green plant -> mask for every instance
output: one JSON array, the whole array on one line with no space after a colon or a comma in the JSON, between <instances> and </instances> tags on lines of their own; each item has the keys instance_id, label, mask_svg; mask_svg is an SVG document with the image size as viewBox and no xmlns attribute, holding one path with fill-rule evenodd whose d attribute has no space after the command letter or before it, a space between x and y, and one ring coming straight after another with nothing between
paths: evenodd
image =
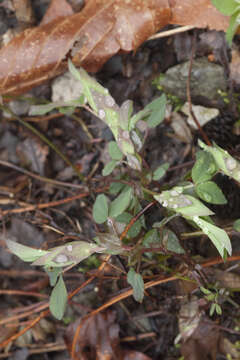
<instances>
[{"instance_id":1,"label":"green plant","mask_svg":"<svg viewBox=\"0 0 240 360\"><path fill-rule=\"evenodd\" d=\"M200 289L203 293L205 295L204 297L207 301L211 303L211 304L209 313L211 317L216 311L216 314L220 315L222 314L222 310L220 305L218 304L219 298L220 295L221 297L221 291L222 289L214 291L212 291L203 287L200 287Z\"/></svg>"},{"instance_id":2,"label":"green plant","mask_svg":"<svg viewBox=\"0 0 240 360\"><path fill-rule=\"evenodd\" d=\"M7 245L11 251L25 261L33 262L32 265L43 266L50 278L50 282L53 289L50 299L50 309L55 318L62 319L67 301L67 293L62 274L66 270L95 253L118 254L127 257L130 270L126 279L133 288L134 299L141 302L144 295L144 281L138 270L142 254L146 252L146 259L158 252L163 256L174 254L181 256L185 251L175 233L166 226L175 216L180 216L208 236L222 257L230 256L232 251L230 239L224 230L216 226L210 216L214 214L205 204L226 204L226 199L220 188L211 180L218 171L240 182L240 163L217 145L210 147L199 141L199 145L202 149L197 153L197 157L191 173L192 181L183 181L170 189L166 183L163 191L157 193L151 189L153 182L162 178L170 165L166 163L161 165L153 172L144 167L140 151L143 145L144 134L138 125L140 120L145 123L145 127L155 127L163 121L165 112L166 102L165 94L153 101L137 114L133 114L133 103L128 100L119 107L106 89L99 84L82 69L78 70L69 61L69 68L73 76L81 82L83 90L83 94L80 99L66 104L52 104L35 107L35 113L44 113L56 108L64 108L71 112L72 106L83 106L107 124L112 131L115 141L109 142L109 153L111 160L103 169L102 176L107 176L115 170L114 179L106 194L100 194L96 197L93 207L93 217L96 223L105 225L105 231L98 232L91 243L76 241L44 251L30 248L8 240ZM164 212L164 217L160 222L154 223L152 229L147 229L142 204L146 200L150 206L158 202ZM127 167L128 171L122 171ZM216 311L220 310L215 306Z\"/></svg>"}]
</instances>

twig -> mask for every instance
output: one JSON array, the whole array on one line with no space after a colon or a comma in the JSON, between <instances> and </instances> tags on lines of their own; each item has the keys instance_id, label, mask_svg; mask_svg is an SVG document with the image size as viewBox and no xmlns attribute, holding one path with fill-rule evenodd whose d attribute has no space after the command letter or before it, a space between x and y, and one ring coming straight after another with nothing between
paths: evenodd
<instances>
[{"instance_id":1,"label":"twig","mask_svg":"<svg viewBox=\"0 0 240 360\"><path fill-rule=\"evenodd\" d=\"M35 292L31 292L19 290L8 290L0 289L0 295L14 295L29 296L43 298L48 298L48 295Z\"/></svg>"},{"instance_id":2,"label":"twig","mask_svg":"<svg viewBox=\"0 0 240 360\"><path fill-rule=\"evenodd\" d=\"M133 217L129 223L125 228L120 237L120 241L122 241L126 236L129 230L133 225L145 212L147 210L151 207L157 203L157 201L154 201L150 203L135 216Z\"/></svg>"},{"instance_id":3,"label":"twig","mask_svg":"<svg viewBox=\"0 0 240 360\"><path fill-rule=\"evenodd\" d=\"M3 105L0 104L0 108L8 113L10 113L12 117L29 130L39 138L45 143L54 151L60 156L67 165L71 166L76 173L80 179L81 181L85 182L85 178L80 172L76 166L69 160L67 156L65 156L59 148L55 145L43 134L33 126L27 122L22 119L22 118L18 116L7 107Z\"/></svg>"},{"instance_id":4,"label":"twig","mask_svg":"<svg viewBox=\"0 0 240 360\"><path fill-rule=\"evenodd\" d=\"M0 160L0 165L8 167L13 169L17 171L32 177L40 181L49 183L53 185L60 186L68 187L73 188L82 189L86 188L82 185L74 184L60 181L52 179L42 176L38 175L20 167L10 163L6 161Z\"/></svg>"},{"instance_id":5,"label":"twig","mask_svg":"<svg viewBox=\"0 0 240 360\"><path fill-rule=\"evenodd\" d=\"M43 318L50 314L50 310L48 309L44 311L26 327L16 334L15 334L8 339L0 343L0 348L4 348L11 342L15 340L24 334L33 327ZM68 297L68 300L70 300L81 290L85 287L91 282L95 279L95 275L94 275L87 280L79 287L70 293ZM98 271L98 272L102 272L104 268L109 260L111 256L112 255L108 255L104 262L99 266ZM25 317L32 314L33 312L37 312L36 309L35 311L31 311L30 314L21 314L21 316L18 316L12 317L12 321L18 319ZM49 303L48 303L41 305L41 309L38 309L38 311L49 307ZM7 322L0 321L0 325ZM7 320L9 319L4 319Z\"/></svg>"},{"instance_id":6,"label":"twig","mask_svg":"<svg viewBox=\"0 0 240 360\"><path fill-rule=\"evenodd\" d=\"M186 26L184 26L169 30L158 33L151 36L146 40L148 41L152 40L169 36L176 35L178 33L179 33L191 30L195 28L194 26L188 25Z\"/></svg>"},{"instance_id":7,"label":"twig","mask_svg":"<svg viewBox=\"0 0 240 360\"><path fill-rule=\"evenodd\" d=\"M66 350L66 345L63 343L49 343L35 349L28 349L28 353L29 357L31 355L44 353L60 351ZM15 354L12 352L8 352L6 353L0 354L0 359L8 358Z\"/></svg>"},{"instance_id":8,"label":"twig","mask_svg":"<svg viewBox=\"0 0 240 360\"><path fill-rule=\"evenodd\" d=\"M155 337L158 335L154 332L149 332L147 333L143 333L135 336L131 336L125 337L120 339L121 342L134 342L144 339L151 337Z\"/></svg>"},{"instance_id":9,"label":"twig","mask_svg":"<svg viewBox=\"0 0 240 360\"><path fill-rule=\"evenodd\" d=\"M87 193L82 193L74 196L63 199L62 200L54 201L46 203L39 204L26 206L25 208L21 208L6 210L0 212L0 218L8 214L28 212L29 211L33 211L46 208L58 206L76 200L86 197L90 195L90 192L85 192ZM108 187L104 187L106 188L96 189L95 192L102 192L108 189Z\"/></svg>"},{"instance_id":10,"label":"twig","mask_svg":"<svg viewBox=\"0 0 240 360\"><path fill-rule=\"evenodd\" d=\"M191 76L193 61L195 52L196 38L196 32L194 32L194 35L192 43L192 50L190 60L188 75L187 84L187 98L189 105L189 111L195 123L205 142L210 146L211 146L211 143L206 134L203 130L193 111L192 107L191 94Z\"/></svg>"}]
</instances>

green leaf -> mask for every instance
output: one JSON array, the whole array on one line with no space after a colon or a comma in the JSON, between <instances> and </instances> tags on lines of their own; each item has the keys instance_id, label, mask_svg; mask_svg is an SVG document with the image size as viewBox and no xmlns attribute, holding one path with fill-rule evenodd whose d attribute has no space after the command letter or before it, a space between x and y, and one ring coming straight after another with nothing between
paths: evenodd
<instances>
[{"instance_id":1,"label":"green leaf","mask_svg":"<svg viewBox=\"0 0 240 360\"><path fill-rule=\"evenodd\" d=\"M124 155L133 154L135 153L135 150L133 142L130 136L130 134L127 130L123 131L122 129L119 129L118 135L117 140L116 138L119 147Z\"/></svg>"},{"instance_id":2,"label":"green leaf","mask_svg":"<svg viewBox=\"0 0 240 360\"><path fill-rule=\"evenodd\" d=\"M87 99L87 100L89 104L96 113L98 113L98 108L95 101L94 96L94 91L97 93L107 96L108 94L108 90L107 90L96 81L93 77L89 76L87 72L82 68L78 70L71 61L69 58L68 63L69 70L74 77L81 82L81 84L83 88L83 93Z\"/></svg>"},{"instance_id":3,"label":"green leaf","mask_svg":"<svg viewBox=\"0 0 240 360\"><path fill-rule=\"evenodd\" d=\"M123 131L124 130L129 131L129 125L130 120L133 110L133 101L131 100L126 100L121 106L119 110L119 125Z\"/></svg>"},{"instance_id":4,"label":"green leaf","mask_svg":"<svg viewBox=\"0 0 240 360\"><path fill-rule=\"evenodd\" d=\"M140 220L137 220L131 227L128 231L127 235L129 238L133 238L137 236L140 233L141 229L141 225L142 227ZM130 223L130 222L133 217L132 215L126 212L121 213L116 219L117 222L121 223L126 224L126 225Z\"/></svg>"},{"instance_id":5,"label":"green leaf","mask_svg":"<svg viewBox=\"0 0 240 360\"><path fill-rule=\"evenodd\" d=\"M197 199L190 195L185 194L181 193L184 188L180 187L174 187L171 191L164 191L159 195L155 195L154 198L163 206L168 208L184 216L203 216L211 215L215 214Z\"/></svg>"},{"instance_id":6,"label":"green leaf","mask_svg":"<svg viewBox=\"0 0 240 360\"><path fill-rule=\"evenodd\" d=\"M62 271L62 267L56 268L50 268L46 267L45 270L46 271L48 275L50 280L50 284L52 287L55 286L56 283L58 278Z\"/></svg>"},{"instance_id":7,"label":"green leaf","mask_svg":"<svg viewBox=\"0 0 240 360\"><path fill-rule=\"evenodd\" d=\"M237 219L233 224L233 229L238 232L240 232L240 219Z\"/></svg>"},{"instance_id":8,"label":"green leaf","mask_svg":"<svg viewBox=\"0 0 240 360\"><path fill-rule=\"evenodd\" d=\"M225 150L218 146L218 145L214 144L214 146L208 146L205 144L200 140L198 142L200 147L211 154L214 158L215 162L222 173L234 179L240 183L240 162L235 159Z\"/></svg>"},{"instance_id":9,"label":"green leaf","mask_svg":"<svg viewBox=\"0 0 240 360\"><path fill-rule=\"evenodd\" d=\"M141 303L143 299L144 295L144 282L141 275L135 272L135 271L132 267L127 274L127 279L128 283L132 286L133 290L133 296L135 300Z\"/></svg>"},{"instance_id":10,"label":"green leaf","mask_svg":"<svg viewBox=\"0 0 240 360\"><path fill-rule=\"evenodd\" d=\"M103 223L107 220L108 216L108 202L107 197L103 194L99 194L101 195L98 195L95 201L93 208L93 217L96 223L100 224Z\"/></svg>"},{"instance_id":11,"label":"green leaf","mask_svg":"<svg viewBox=\"0 0 240 360\"><path fill-rule=\"evenodd\" d=\"M53 316L59 320L61 320L64 314L67 302L67 291L61 274L52 292L50 298L50 303L49 307L51 312Z\"/></svg>"},{"instance_id":12,"label":"green leaf","mask_svg":"<svg viewBox=\"0 0 240 360\"><path fill-rule=\"evenodd\" d=\"M50 252L48 251L41 250L39 249L35 249L21 244L11 240L7 239L6 238L6 242L8 249L22 260L27 262L31 262L36 260L42 256L47 254Z\"/></svg>"},{"instance_id":13,"label":"green leaf","mask_svg":"<svg viewBox=\"0 0 240 360\"><path fill-rule=\"evenodd\" d=\"M220 305L216 303L216 312L218 315L222 315L222 310L220 306L218 306Z\"/></svg>"},{"instance_id":14,"label":"green leaf","mask_svg":"<svg viewBox=\"0 0 240 360\"><path fill-rule=\"evenodd\" d=\"M136 153L134 155L128 154L126 155L127 159L127 163L129 167L135 170L141 171L142 169L142 165L141 167L142 161L142 160L140 156Z\"/></svg>"},{"instance_id":15,"label":"green leaf","mask_svg":"<svg viewBox=\"0 0 240 360\"><path fill-rule=\"evenodd\" d=\"M115 141L111 141L108 146L109 153L112 159L114 160L118 160L118 161L122 160L123 156L123 155L116 142Z\"/></svg>"},{"instance_id":16,"label":"green leaf","mask_svg":"<svg viewBox=\"0 0 240 360\"><path fill-rule=\"evenodd\" d=\"M152 226L154 228L161 228L167 224L167 223L173 219L178 216L181 216L178 214L172 214L174 215L168 216L164 218L159 222L155 222Z\"/></svg>"},{"instance_id":17,"label":"green leaf","mask_svg":"<svg viewBox=\"0 0 240 360\"><path fill-rule=\"evenodd\" d=\"M147 119L147 122L148 126L152 128L157 126L158 125L164 120L166 108L167 99L165 94L162 94L160 97L154 100L144 108L147 110L151 110L151 114L150 115Z\"/></svg>"},{"instance_id":18,"label":"green leaf","mask_svg":"<svg viewBox=\"0 0 240 360\"><path fill-rule=\"evenodd\" d=\"M237 29L239 25L239 11L238 11L232 15L230 19L229 25L226 32L226 39L230 47L232 43L232 40Z\"/></svg>"},{"instance_id":19,"label":"green leaf","mask_svg":"<svg viewBox=\"0 0 240 360\"><path fill-rule=\"evenodd\" d=\"M31 108L29 115L32 116L40 115L44 115L58 107L59 106L55 103L48 103L50 104L36 105L32 105Z\"/></svg>"},{"instance_id":20,"label":"green leaf","mask_svg":"<svg viewBox=\"0 0 240 360\"><path fill-rule=\"evenodd\" d=\"M119 130L119 116L118 112L112 109L106 108L104 109L105 113L105 120L104 120L107 125L108 125L111 130L113 134L115 139L118 140Z\"/></svg>"},{"instance_id":21,"label":"green leaf","mask_svg":"<svg viewBox=\"0 0 240 360\"><path fill-rule=\"evenodd\" d=\"M144 235L143 244L142 242L143 247L152 248L156 247L155 248L160 246L160 240L159 233L157 229L151 229ZM144 255L145 256L151 259L152 259L153 255L153 253L151 252L145 252ZM160 250L159 252L161 252Z\"/></svg>"},{"instance_id":22,"label":"green leaf","mask_svg":"<svg viewBox=\"0 0 240 360\"><path fill-rule=\"evenodd\" d=\"M97 235L94 239L99 246L105 248L105 252L114 255L121 254L123 251L119 237L116 233L97 233Z\"/></svg>"},{"instance_id":23,"label":"green leaf","mask_svg":"<svg viewBox=\"0 0 240 360\"><path fill-rule=\"evenodd\" d=\"M214 174L216 173L217 169L217 167L213 157L211 154L205 151L199 151L196 156L197 158L195 163L192 169L192 178L195 184L200 184L198 183L204 182L211 179Z\"/></svg>"},{"instance_id":24,"label":"green leaf","mask_svg":"<svg viewBox=\"0 0 240 360\"><path fill-rule=\"evenodd\" d=\"M209 301L214 301L216 297L217 296L213 293L211 293L211 294L206 296L205 298Z\"/></svg>"},{"instance_id":25,"label":"green leaf","mask_svg":"<svg viewBox=\"0 0 240 360\"><path fill-rule=\"evenodd\" d=\"M65 102L59 102L61 101L56 102L52 102L48 104L38 105L32 105L30 110L29 115L33 116L40 115L44 115L49 112L55 109L57 109L62 113L66 114L73 113L74 109L78 106L80 106L84 104L85 100L84 94L78 98L78 99Z\"/></svg>"},{"instance_id":26,"label":"green leaf","mask_svg":"<svg viewBox=\"0 0 240 360\"><path fill-rule=\"evenodd\" d=\"M212 303L210 308L210 312L209 313L211 317L214 313L216 308L216 303Z\"/></svg>"},{"instance_id":27,"label":"green leaf","mask_svg":"<svg viewBox=\"0 0 240 360\"><path fill-rule=\"evenodd\" d=\"M64 245L49 249L47 254L40 257L35 261L34 261L32 265L50 267L62 267L76 264L85 259L95 252L101 252L103 249L99 247L94 243L88 243L84 241L76 241L70 242Z\"/></svg>"},{"instance_id":28,"label":"green leaf","mask_svg":"<svg viewBox=\"0 0 240 360\"><path fill-rule=\"evenodd\" d=\"M175 211L180 213L181 215L188 216L193 216L197 215L198 216L202 216L213 215L214 213L197 199L189 195L183 195L192 203L188 206L182 207L181 206L175 210Z\"/></svg>"},{"instance_id":29,"label":"green leaf","mask_svg":"<svg viewBox=\"0 0 240 360\"><path fill-rule=\"evenodd\" d=\"M185 252L185 251L181 245L178 238L174 232L169 229L164 229L163 232L162 244L163 244L166 250L177 253L178 254L184 254Z\"/></svg>"},{"instance_id":30,"label":"green leaf","mask_svg":"<svg viewBox=\"0 0 240 360\"><path fill-rule=\"evenodd\" d=\"M157 229L151 229L144 235L143 244L144 247L155 247L153 246L157 243L159 246L160 244L159 231L158 233Z\"/></svg>"},{"instance_id":31,"label":"green leaf","mask_svg":"<svg viewBox=\"0 0 240 360\"><path fill-rule=\"evenodd\" d=\"M119 215L123 213L128 207L132 199L132 188L128 187L127 189L120 193L120 195L111 203L110 208L110 212L109 210L110 217L114 217L115 218Z\"/></svg>"},{"instance_id":32,"label":"green leaf","mask_svg":"<svg viewBox=\"0 0 240 360\"><path fill-rule=\"evenodd\" d=\"M117 165L118 163L119 162L115 160L111 160L111 161L107 163L104 167L102 171L102 175L105 176L106 176L110 175Z\"/></svg>"},{"instance_id":33,"label":"green leaf","mask_svg":"<svg viewBox=\"0 0 240 360\"><path fill-rule=\"evenodd\" d=\"M170 165L169 163L165 163L163 164L156 169L153 173L153 180L157 181L158 180L163 177L166 173L166 172Z\"/></svg>"},{"instance_id":34,"label":"green leaf","mask_svg":"<svg viewBox=\"0 0 240 360\"><path fill-rule=\"evenodd\" d=\"M212 294L211 291L206 288L205 288L201 286L200 289L205 295L209 295Z\"/></svg>"},{"instance_id":35,"label":"green leaf","mask_svg":"<svg viewBox=\"0 0 240 360\"><path fill-rule=\"evenodd\" d=\"M225 248L229 255L231 255L232 251L231 241L230 240L227 233L222 229L212 224L211 224L204 220L199 218L198 216L195 216L191 218L196 224L196 225L200 227L205 234L209 237L215 246L222 257L224 257L224 250Z\"/></svg>"},{"instance_id":36,"label":"green leaf","mask_svg":"<svg viewBox=\"0 0 240 360\"><path fill-rule=\"evenodd\" d=\"M112 182L110 185L109 189L109 193L113 195L115 195L121 191L125 186L125 184L118 182Z\"/></svg>"},{"instance_id":37,"label":"green leaf","mask_svg":"<svg viewBox=\"0 0 240 360\"><path fill-rule=\"evenodd\" d=\"M240 5L234 0L211 0L212 4L223 14L229 16L231 16L236 10L236 8Z\"/></svg>"},{"instance_id":38,"label":"green leaf","mask_svg":"<svg viewBox=\"0 0 240 360\"><path fill-rule=\"evenodd\" d=\"M216 204L226 204L227 202L227 200L224 195L222 191L217 185L217 184L211 181L206 181L206 182L199 184L196 187L196 191L199 197L203 200L209 203Z\"/></svg>"},{"instance_id":39,"label":"green leaf","mask_svg":"<svg viewBox=\"0 0 240 360\"><path fill-rule=\"evenodd\" d=\"M146 108L144 108L144 109L138 112L138 113L131 117L129 124L129 131L133 130L135 127L136 123L140 120L144 118L151 113L151 110Z\"/></svg>"}]
</instances>

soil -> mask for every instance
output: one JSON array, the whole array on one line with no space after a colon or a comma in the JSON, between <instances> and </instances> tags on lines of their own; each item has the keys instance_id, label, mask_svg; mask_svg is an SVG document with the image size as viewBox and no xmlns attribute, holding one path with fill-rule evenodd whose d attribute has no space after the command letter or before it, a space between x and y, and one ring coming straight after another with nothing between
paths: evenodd
<instances>
[{"instance_id":1,"label":"soil","mask_svg":"<svg viewBox=\"0 0 240 360\"><path fill-rule=\"evenodd\" d=\"M74 186L82 185L77 173L52 149L22 123L10 119L6 114L2 114L0 126L0 210L10 212L2 218L0 243L2 247L0 254L0 319L3 320L29 310L30 314L12 323L11 328L0 324L0 343L34 319L35 315L32 310L46 300L44 296L50 294L50 286L44 273L17 258L6 250L4 239L8 238L33 247L45 249L56 246L69 239L91 240L101 228L93 222L91 209L95 198L94 191L111 182L111 178L103 178L101 172L107 160L106 150L108 142L113 139L111 131L102 123L84 110L76 113L78 120L66 115L60 115L55 112L41 120L30 123L75 164L83 176L89 178L93 192L90 197L68 202L59 206L16 213L12 210L31 204L47 203L64 199L85 191L85 187L76 189L49 182L46 178L68 183ZM116 317L115 322L119 327L121 349L141 352L150 359L169 360L179 359L181 355L181 341L176 341L179 334L179 319L184 303L192 304L192 296L198 297L199 314L205 313L200 323L207 333L207 321L214 329L214 338L209 341L216 354L196 339L194 345L188 343L187 347L197 354L202 349L201 359L227 359L227 350L218 344L224 341L234 345L239 340L240 302L239 291L222 284L214 271L216 266L212 269L207 268L203 273L207 280L216 286L224 288L224 294L220 299L223 315L209 317L209 306L200 291L181 279L148 289L140 305L131 296L111 307ZM108 61L95 78L108 89L119 105L128 99L134 101L134 111L138 111L162 93L152 81L160 74L190 58L194 31L197 35L195 57L208 57L214 53L214 61L223 67L230 100L228 104L219 105L220 115L202 128L210 138L239 159L240 154L239 135L232 130L239 116L236 110L239 102L234 86L240 86L231 81L229 74L229 65L231 61L231 50L207 41L212 38L212 31L194 30L186 33L144 43L135 54L118 54ZM76 295L69 304L62 323L47 315L46 320L13 343L0 357L19 360L70 359L63 340L67 326L128 288L124 272L127 267L127 261L118 256L112 256L111 263L107 268L103 278L97 278ZM153 170L165 162L170 163L170 170L155 186L160 189L164 184L175 185L191 169L197 148L197 139L201 137L197 131L192 130L192 141L188 144L172 130L170 113L158 127L150 131L144 145L143 154L149 167ZM182 244L187 251L187 257L158 255L160 267L149 256L142 268L145 279L154 279L161 274L168 277L177 268L183 279L184 267L190 269L197 279L198 274L192 266L201 261L217 257L217 252L209 242L202 238L191 238ZM215 179L229 200L228 206L213 207L217 214L216 221L219 226L227 226L240 216L240 193L239 186L225 177L219 176ZM66 284L69 292L76 288L95 272L102 259L102 255L90 258L69 271L65 278ZM0 35L16 23L14 12L0 7ZM240 288L238 262L221 264L217 266L225 280L225 270L231 266L233 270L235 288ZM149 229L153 223L162 219L163 215L157 205L146 213L146 225ZM175 234L192 231L191 226L179 219L170 224ZM49 100L51 91L49 82L33 90L31 94ZM37 21L41 19L48 2L44 0L32 1ZM239 236L236 232L232 238L234 253L239 252ZM15 293L15 289L36 293L30 297ZM46 345L53 343L57 345L56 351L46 351ZM23 172L22 168L40 176L41 180ZM229 345L232 358L238 346ZM135 354L132 359L145 359ZM189 359L199 359L194 353ZM22 118L29 121L23 110ZM194 262L189 263L190 255ZM148 266L152 262L152 269Z\"/></svg>"}]
</instances>

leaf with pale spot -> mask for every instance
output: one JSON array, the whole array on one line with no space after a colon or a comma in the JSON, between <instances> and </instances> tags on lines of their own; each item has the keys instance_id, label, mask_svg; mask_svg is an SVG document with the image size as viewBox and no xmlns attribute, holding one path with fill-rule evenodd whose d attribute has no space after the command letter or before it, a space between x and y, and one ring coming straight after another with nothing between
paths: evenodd
<instances>
[{"instance_id":1,"label":"leaf with pale spot","mask_svg":"<svg viewBox=\"0 0 240 360\"><path fill-rule=\"evenodd\" d=\"M49 249L47 254L42 256L35 261L31 264L37 266L54 267L63 267L76 264L87 258L95 252L101 252L103 249L98 246L94 243L89 243L82 241L75 241L66 244L62 246L54 247L56 248Z\"/></svg>"}]
</instances>

